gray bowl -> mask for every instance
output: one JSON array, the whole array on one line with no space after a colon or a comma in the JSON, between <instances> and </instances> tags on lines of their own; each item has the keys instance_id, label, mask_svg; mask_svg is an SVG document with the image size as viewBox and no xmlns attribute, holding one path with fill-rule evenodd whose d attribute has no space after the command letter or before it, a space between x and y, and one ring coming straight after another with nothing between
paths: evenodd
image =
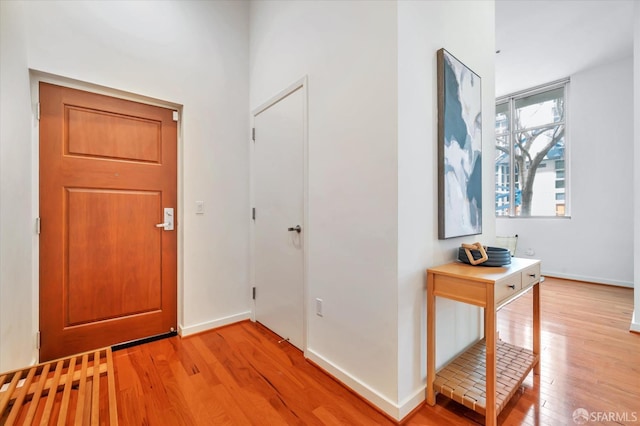
<instances>
[{"instance_id":1,"label":"gray bowl","mask_svg":"<svg viewBox=\"0 0 640 426\"><path fill-rule=\"evenodd\" d=\"M511 255L509 249L498 247L486 247L485 250L489 260L474 266L483 266L492 267L508 265L511 263ZM458 260L469 265L470 263L464 248L460 247L458 249ZM479 250L470 250L474 260L480 259L482 257Z\"/></svg>"}]
</instances>

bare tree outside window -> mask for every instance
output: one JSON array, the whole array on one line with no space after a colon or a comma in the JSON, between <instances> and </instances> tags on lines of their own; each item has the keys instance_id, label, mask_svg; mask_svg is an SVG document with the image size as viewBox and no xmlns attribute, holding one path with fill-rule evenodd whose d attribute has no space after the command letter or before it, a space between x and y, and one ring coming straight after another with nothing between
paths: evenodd
<instances>
[{"instance_id":1,"label":"bare tree outside window","mask_svg":"<svg viewBox=\"0 0 640 426\"><path fill-rule=\"evenodd\" d=\"M512 96L499 100L496 106L496 216L563 216L567 214L566 201L567 189L565 167L565 122L566 83L519 96Z\"/></svg>"}]
</instances>

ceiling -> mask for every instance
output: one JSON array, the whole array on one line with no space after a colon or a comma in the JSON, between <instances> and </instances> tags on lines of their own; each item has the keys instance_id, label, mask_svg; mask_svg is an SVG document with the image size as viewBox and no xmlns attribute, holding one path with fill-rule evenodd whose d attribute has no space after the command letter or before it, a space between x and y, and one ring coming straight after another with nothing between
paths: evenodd
<instances>
[{"instance_id":1,"label":"ceiling","mask_svg":"<svg viewBox=\"0 0 640 426\"><path fill-rule=\"evenodd\" d=\"M496 96L500 96L563 78L592 67L631 56L633 52L633 34L634 0L496 0L496 49L501 51L496 56Z\"/></svg>"}]
</instances>

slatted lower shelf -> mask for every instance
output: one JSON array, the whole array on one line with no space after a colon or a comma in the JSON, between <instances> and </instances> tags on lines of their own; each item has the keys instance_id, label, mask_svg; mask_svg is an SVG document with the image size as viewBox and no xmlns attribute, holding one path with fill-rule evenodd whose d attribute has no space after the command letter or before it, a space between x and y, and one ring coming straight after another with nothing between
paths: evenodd
<instances>
[{"instance_id":1,"label":"slatted lower shelf","mask_svg":"<svg viewBox=\"0 0 640 426\"><path fill-rule=\"evenodd\" d=\"M118 424L112 353L110 347L45 363L28 368L0 374L0 424L7 425L55 424L60 426L65 425L109 425L114 426Z\"/></svg>"},{"instance_id":2,"label":"slatted lower shelf","mask_svg":"<svg viewBox=\"0 0 640 426\"><path fill-rule=\"evenodd\" d=\"M478 342L435 374L434 390L475 411L482 415L486 415L486 354L485 339ZM531 351L499 340L496 345L496 412L500 413L504 407L520 386L528 374L538 361L538 357Z\"/></svg>"}]
</instances>

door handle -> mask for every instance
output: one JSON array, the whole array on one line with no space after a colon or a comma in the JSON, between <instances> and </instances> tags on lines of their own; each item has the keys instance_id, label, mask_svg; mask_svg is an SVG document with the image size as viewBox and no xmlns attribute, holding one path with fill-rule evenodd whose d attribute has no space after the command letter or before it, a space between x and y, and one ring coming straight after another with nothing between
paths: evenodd
<instances>
[{"instance_id":1,"label":"door handle","mask_svg":"<svg viewBox=\"0 0 640 426\"><path fill-rule=\"evenodd\" d=\"M295 226L297 227L292 227L288 228L288 231L294 231L298 233L302 233L301 232L302 229L300 225Z\"/></svg>"},{"instance_id":2,"label":"door handle","mask_svg":"<svg viewBox=\"0 0 640 426\"><path fill-rule=\"evenodd\" d=\"M159 224L157 224L154 226L158 228L162 228L166 231L170 231L174 230L174 209L172 208L164 208L164 222Z\"/></svg>"}]
</instances>

